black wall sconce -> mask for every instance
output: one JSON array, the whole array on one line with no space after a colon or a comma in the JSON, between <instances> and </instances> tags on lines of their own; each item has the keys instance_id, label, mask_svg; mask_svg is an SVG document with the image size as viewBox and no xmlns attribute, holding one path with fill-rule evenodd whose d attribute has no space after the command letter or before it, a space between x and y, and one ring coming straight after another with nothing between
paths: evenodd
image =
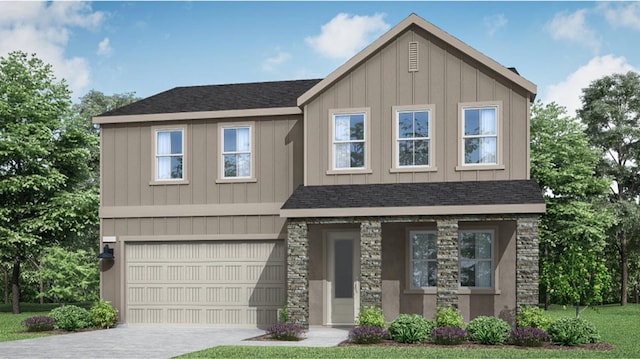
<instances>
[{"instance_id":1,"label":"black wall sconce","mask_svg":"<svg viewBox=\"0 0 640 359\"><path fill-rule=\"evenodd\" d=\"M101 259L111 260L115 259L114 253L114 249L109 247L109 245L107 244L105 244L102 253L98 254L98 258Z\"/></svg>"}]
</instances>

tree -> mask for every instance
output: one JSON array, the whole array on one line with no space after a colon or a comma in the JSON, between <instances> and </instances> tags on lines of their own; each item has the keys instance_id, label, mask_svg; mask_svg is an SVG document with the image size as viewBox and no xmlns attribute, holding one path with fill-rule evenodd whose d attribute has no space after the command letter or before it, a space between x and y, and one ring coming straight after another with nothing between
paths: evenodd
<instances>
[{"instance_id":1,"label":"tree","mask_svg":"<svg viewBox=\"0 0 640 359\"><path fill-rule=\"evenodd\" d=\"M85 186L90 175L88 146L95 144L98 138L88 135L78 129L77 122L71 115L70 93L65 82L56 80L51 67L33 55L17 51L0 58L0 251L3 261L12 263L12 301L14 313L20 313L20 264L43 247L63 242L71 236L78 235L91 223L96 221L97 214L92 210L98 203L97 191Z\"/></svg>"},{"instance_id":2,"label":"tree","mask_svg":"<svg viewBox=\"0 0 640 359\"><path fill-rule=\"evenodd\" d=\"M80 98L80 103L73 105L73 111L76 115L81 123L85 131L93 134L99 136L99 126L92 123L92 118L103 113L126 105L139 100L140 98L136 97L134 92L130 92L108 96L99 91L92 90ZM91 155L90 160L91 169L93 174L92 179L94 185L99 187L99 147L96 143L96 146L90 148Z\"/></svg>"},{"instance_id":3,"label":"tree","mask_svg":"<svg viewBox=\"0 0 640 359\"><path fill-rule=\"evenodd\" d=\"M39 278L44 284L44 290L40 295L50 299L57 303L65 303L87 301L94 301L98 299L98 294L95 290L99 281L99 272L96 264L95 255L82 249L74 251L67 250L60 247L50 247L45 250L40 263Z\"/></svg>"},{"instance_id":4,"label":"tree","mask_svg":"<svg viewBox=\"0 0 640 359\"><path fill-rule=\"evenodd\" d=\"M531 176L538 181L544 194L547 211L541 218L539 238L541 250L540 261L540 282L546 305L552 300L563 303L576 305L577 315L579 306L601 301L603 293L608 289L609 278L603 254L608 229L615 222L612 213L597 202L607 193L608 181L594 176L594 169L600 158L600 153L590 147L582 126L574 119L567 116L565 108L553 103L544 106L539 101L532 106L531 129Z\"/></svg>"},{"instance_id":5,"label":"tree","mask_svg":"<svg viewBox=\"0 0 640 359\"><path fill-rule=\"evenodd\" d=\"M631 206L636 206L640 192L640 174L639 170L640 160L640 74L633 72L606 76L591 83L582 93L582 108L577 113L586 127L586 133L591 144L603 151L604 155L599 162L597 170L600 175L608 177L613 181L610 200L620 212L630 207L624 202L631 202ZM620 302L623 306L627 303L628 285L629 252L638 240L637 231L637 223L623 216L615 230L610 242L616 248L619 258L620 282Z\"/></svg>"}]
</instances>

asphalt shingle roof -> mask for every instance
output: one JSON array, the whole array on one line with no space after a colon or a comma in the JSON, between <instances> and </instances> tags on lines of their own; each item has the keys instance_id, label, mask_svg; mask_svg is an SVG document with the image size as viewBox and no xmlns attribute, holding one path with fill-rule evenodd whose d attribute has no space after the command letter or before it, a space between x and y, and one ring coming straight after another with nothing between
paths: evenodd
<instances>
[{"instance_id":1,"label":"asphalt shingle roof","mask_svg":"<svg viewBox=\"0 0 640 359\"><path fill-rule=\"evenodd\" d=\"M248 83L200 86L177 87L105 113L99 116L133 115L171 113L209 111L236 110L266 108L297 107L297 98L320 81L320 78L311 80L302 80Z\"/></svg>"},{"instance_id":2,"label":"asphalt shingle roof","mask_svg":"<svg viewBox=\"0 0 640 359\"><path fill-rule=\"evenodd\" d=\"M487 205L520 204L543 204L544 200L539 185L533 180L509 180L505 181L482 181L419 183L369 184L353 185L299 186L284 204L281 209L311 209L346 208L391 207L432 206Z\"/></svg>"}]
</instances>

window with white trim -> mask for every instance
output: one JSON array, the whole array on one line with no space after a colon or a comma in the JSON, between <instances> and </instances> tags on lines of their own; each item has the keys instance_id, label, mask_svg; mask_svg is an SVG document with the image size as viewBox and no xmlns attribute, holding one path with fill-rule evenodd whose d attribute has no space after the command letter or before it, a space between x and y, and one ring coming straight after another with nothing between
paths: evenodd
<instances>
[{"instance_id":1,"label":"window with white trim","mask_svg":"<svg viewBox=\"0 0 640 359\"><path fill-rule=\"evenodd\" d=\"M159 129L155 131L155 181L161 181L180 180L184 179L184 129Z\"/></svg>"},{"instance_id":2,"label":"window with white trim","mask_svg":"<svg viewBox=\"0 0 640 359\"><path fill-rule=\"evenodd\" d=\"M466 287L489 288L493 287L493 255L494 231L461 231L459 234L459 272L460 286Z\"/></svg>"},{"instance_id":3,"label":"window with white trim","mask_svg":"<svg viewBox=\"0 0 640 359\"><path fill-rule=\"evenodd\" d=\"M236 178L252 178L252 151L251 126L230 127L222 127L221 162L221 174L223 179Z\"/></svg>"},{"instance_id":4,"label":"window with white trim","mask_svg":"<svg viewBox=\"0 0 640 359\"><path fill-rule=\"evenodd\" d=\"M462 136L462 143L463 165L472 165L498 164L498 106L481 106L477 107L462 107L462 125L463 129Z\"/></svg>"},{"instance_id":5,"label":"window with white trim","mask_svg":"<svg viewBox=\"0 0 640 359\"><path fill-rule=\"evenodd\" d=\"M332 147L333 153L333 169L361 169L366 168L366 138L365 134L366 128L366 112L359 113L336 113L332 115L333 125Z\"/></svg>"},{"instance_id":6,"label":"window with white trim","mask_svg":"<svg viewBox=\"0 0 640 359\"><path fill-rule=\"evenodd\" d=\"M435 231L409 231L410 280L410 289L417 289L437 286L437 236Z\"/></svg>"},{"instance_id":7,"label":"window with white trim","mask_svg":"<svg viewBox=\"0 0 640 359\"><path fill-rule=\"evenodd\" d=\"M418 110L400 110L396 111L396 157L395 159L397 168L410 167L425 167L430 166L430 146L431 138L430 131L431 111L427 109L422 109Z\"/></svg>"}]
</instances>

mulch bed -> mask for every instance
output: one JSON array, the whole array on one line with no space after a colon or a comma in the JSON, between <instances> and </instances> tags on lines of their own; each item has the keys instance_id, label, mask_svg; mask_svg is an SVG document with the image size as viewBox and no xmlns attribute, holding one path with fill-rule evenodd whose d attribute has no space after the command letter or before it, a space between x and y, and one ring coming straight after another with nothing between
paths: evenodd
<instances>
[{"instance_id":1,"label":"mulch bed","mask_svg":"<svg viewBox=\"0 0 640 359\"><path fill-rule=\"evenodd\" d=\"M83 328L76 331L69 331L58 329L47 331L30 331L32 332L26 331L18 332L18 334L44 334L57 335L75 333L92 331L99 330L104 330L101 328Z\"/></svg>"},{"instance_id":2,"label":"mulch bed","mask_svg":"<svg viewBox=\"0 0 640 359\"><path fill-rule=\"evenodd\" d=\"M284 342L288 342L275 339L274 340L270 334L264 334L262 335L250 338L244 339L244 341L269 341ZM304 335L297 340L298 341L305 340L306 338Z\"/></svg>"},{"instance_id":3,"label":"mulch bed","mask_svg":"<svg viewBox=\"0 0 640 359\"><path fill-rule=\"evenodd\" d=\"M446 346L429 343L420 343L414 344L400 343L390 340L385 340L378 344L357 344L353 343L348 340L345 340L337 346L340 346L373 347L371 346L384 347L409 347L432 348L452 348L475 349L518 349L522 350L541 349L564 350L583 350L606 351L614 350L612 345L605 343L593 343L577 346L567 346L557 345L546 342L540 347L524 347L512 345L504 345L496 346L471 343L465 343L453 346Z\"/></svg>"}]
</instances>

